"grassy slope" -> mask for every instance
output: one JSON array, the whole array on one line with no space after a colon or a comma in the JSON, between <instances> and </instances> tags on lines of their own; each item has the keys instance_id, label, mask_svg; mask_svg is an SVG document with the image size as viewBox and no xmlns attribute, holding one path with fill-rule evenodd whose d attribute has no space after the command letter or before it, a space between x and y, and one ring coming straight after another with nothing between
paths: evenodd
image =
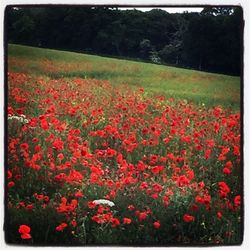
<instances>
[{"instance_id":1,"label":"grassy slope","mask_svg":"<svg viewBox=\"0 0 250 250\"><path fill-rule=\"evenodd\" d=\"M47 76L52 78L67 77L75 77L105 79L109 80L114 84L126 83L132 86L143 86L148 93L157 93L162 94L168 97L187 99L197 103L204 103L207 105L216 105L231 106L237 110L240 108L240 78L224 75L201 72L197 71L159 65L122 60L69 52L65 52L53 50L36 48L26 46L14 45L9 45L8 50L8 59L9 63L8 70L12 71L27 72L41 76Z\"/></svg>"}]
</instances>

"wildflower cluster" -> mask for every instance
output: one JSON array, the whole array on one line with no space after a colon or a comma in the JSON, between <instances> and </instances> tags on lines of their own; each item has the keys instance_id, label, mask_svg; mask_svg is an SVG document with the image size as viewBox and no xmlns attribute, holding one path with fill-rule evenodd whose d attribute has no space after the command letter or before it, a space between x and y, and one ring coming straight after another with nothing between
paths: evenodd
<instances>
[{"instance_id":1,"label":"wildflower cluster","mask_svg":"<svg viewBox=\"0 0 250 250\"><path fill-rule=\"evenodd\" d=\"M8 120L14 120L18 121L22 123L29 123L29 121L30 120L26 119L26 116L22 114L20 116L8 114Z\"/></svg>"},{"instance_id":2,"label":"wildflower cluster","mask_svg":"<svg viewBox=\"0 0 250 250\"><path fill-rule=\"evenodd\" d=\"M238 244L241 239L241 217L240 120L240 113L218 107L199 106L186 101L167 99L162 96L149 97L142 88L134 89L121 85L114 87L107 81L91 79L44 79L21 73L9 73L9 96L8 111L9 117L23 117L23 125L14 130L13 125L8 117L8 128L7 201L8 217L6 234L9 242L18 243L31 241L35 244L68 244L72 245L99 244L199 244Z\"/></svg>"}]
</instances>

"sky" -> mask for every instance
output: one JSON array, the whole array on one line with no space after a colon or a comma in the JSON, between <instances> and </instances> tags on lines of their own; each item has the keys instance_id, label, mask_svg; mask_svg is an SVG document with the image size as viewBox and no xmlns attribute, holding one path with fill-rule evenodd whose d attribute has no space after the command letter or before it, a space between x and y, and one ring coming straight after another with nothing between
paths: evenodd
<instances>
[{"instance_id":1,"label":"sky","mask_svg":"<svg viewBox=\"0 0 250 250\"><path fill-rule=\"evenodd\" d=\"M157 9L161 9L167 11L169 13L183 13L184 11L191 12L200 12L204 9L202 8L197 8L199 7L193 8L195 7L188 7L190 8L186 7L182 8L183 7L178 8L166 7L167 8L160 7L156 7ZM155 8L146 7L144 8L135 7L129 8L125 7L123 8L118 8L121 9L129 9L131 10L136 9L144 12L145 11L149 11Z\"/></svg>"}]
</instances>

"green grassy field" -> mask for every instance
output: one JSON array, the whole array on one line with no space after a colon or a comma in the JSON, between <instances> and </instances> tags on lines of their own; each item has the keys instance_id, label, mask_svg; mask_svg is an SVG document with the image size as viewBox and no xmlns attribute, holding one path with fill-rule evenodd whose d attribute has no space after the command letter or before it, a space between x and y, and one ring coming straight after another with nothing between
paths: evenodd
<instances>
[{"instance_id":1,"label":"green grassy field","mask_svg":"<svg viewBox=\"0 0 250 250\"><path fill-rule=\"evenodd\" d=\"M147 94L155 93L178 99L186 99L198 104L204 104L209 106L220 105L227 107L231 107L235 110L240 110L240 77L236 77L218 74L215 74L160 65L108 58L91 55L45 49L10 44L8 47L8 71L15 72L24 72L54 79L73 77L103 79L108 80L114 85L122 83L137 87L139 86L144 87Z\"/></svg>"},{"instance_id":2,"label":"green grassy field","mask_svg":"<svg viewBox=\"0 0 250 250\"><path fill-rule=\"evenodd\" d=\"M142 246L187 245L241 244L243 235L241 161L241 115L239 111L240 97L240 78L156 65L52 50L10 45L8 52L8 106L7 110L8 140L5 171L7 192L5 203L7 209L5 223L6 242L10 244L69 246L99 245ZM175 98L163 98L155 93ZM224 107L213 106L218 104ZM138 87L144 87L144 91Z\"/></svg>"}]
</instances>

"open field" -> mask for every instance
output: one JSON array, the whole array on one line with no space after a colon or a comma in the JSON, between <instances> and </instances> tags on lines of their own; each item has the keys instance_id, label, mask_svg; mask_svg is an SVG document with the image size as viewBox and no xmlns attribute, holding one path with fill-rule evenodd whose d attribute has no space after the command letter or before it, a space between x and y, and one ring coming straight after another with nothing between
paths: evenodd
<instances>
[{"instance_id":1,"label":"open field","mask_svg":"<svg viewBox=\"0 0 250 250\"><path fill-rule=\"evenodd\" d=\"M9 45L9 71L22 72L30 73L41 76L47 76L53 79L65 77L75 77L97 79L108 80L114 85L123 83L137 87L144 87L146 92L151 93L156 93L170 97L190 100L198 104L204 103L210 106L215 105L221 105L234 108L239 111L240 95L240 78L231 76L202 72L158 65L154 64L129 61L76 53L66 52L15 45Z\"/></svg>"},{"instance_id":2,"label":"open field","mask_svg":"<svg viewBox=\"0 0 250 250\"><path fill-rule=\"evenodd\" d=\"M241 116L239 108L240 87L239 78L149 64L43 49L37 49L23 46L9 45L8 69L8 135L6 177L7 192L5 229L7 242L11 244L44 245L149 245L153 246L166 245L217 245L226 244L234 245L242 243L241 192L241 145L240 122Z\"/></svg>"}]
</instances>

